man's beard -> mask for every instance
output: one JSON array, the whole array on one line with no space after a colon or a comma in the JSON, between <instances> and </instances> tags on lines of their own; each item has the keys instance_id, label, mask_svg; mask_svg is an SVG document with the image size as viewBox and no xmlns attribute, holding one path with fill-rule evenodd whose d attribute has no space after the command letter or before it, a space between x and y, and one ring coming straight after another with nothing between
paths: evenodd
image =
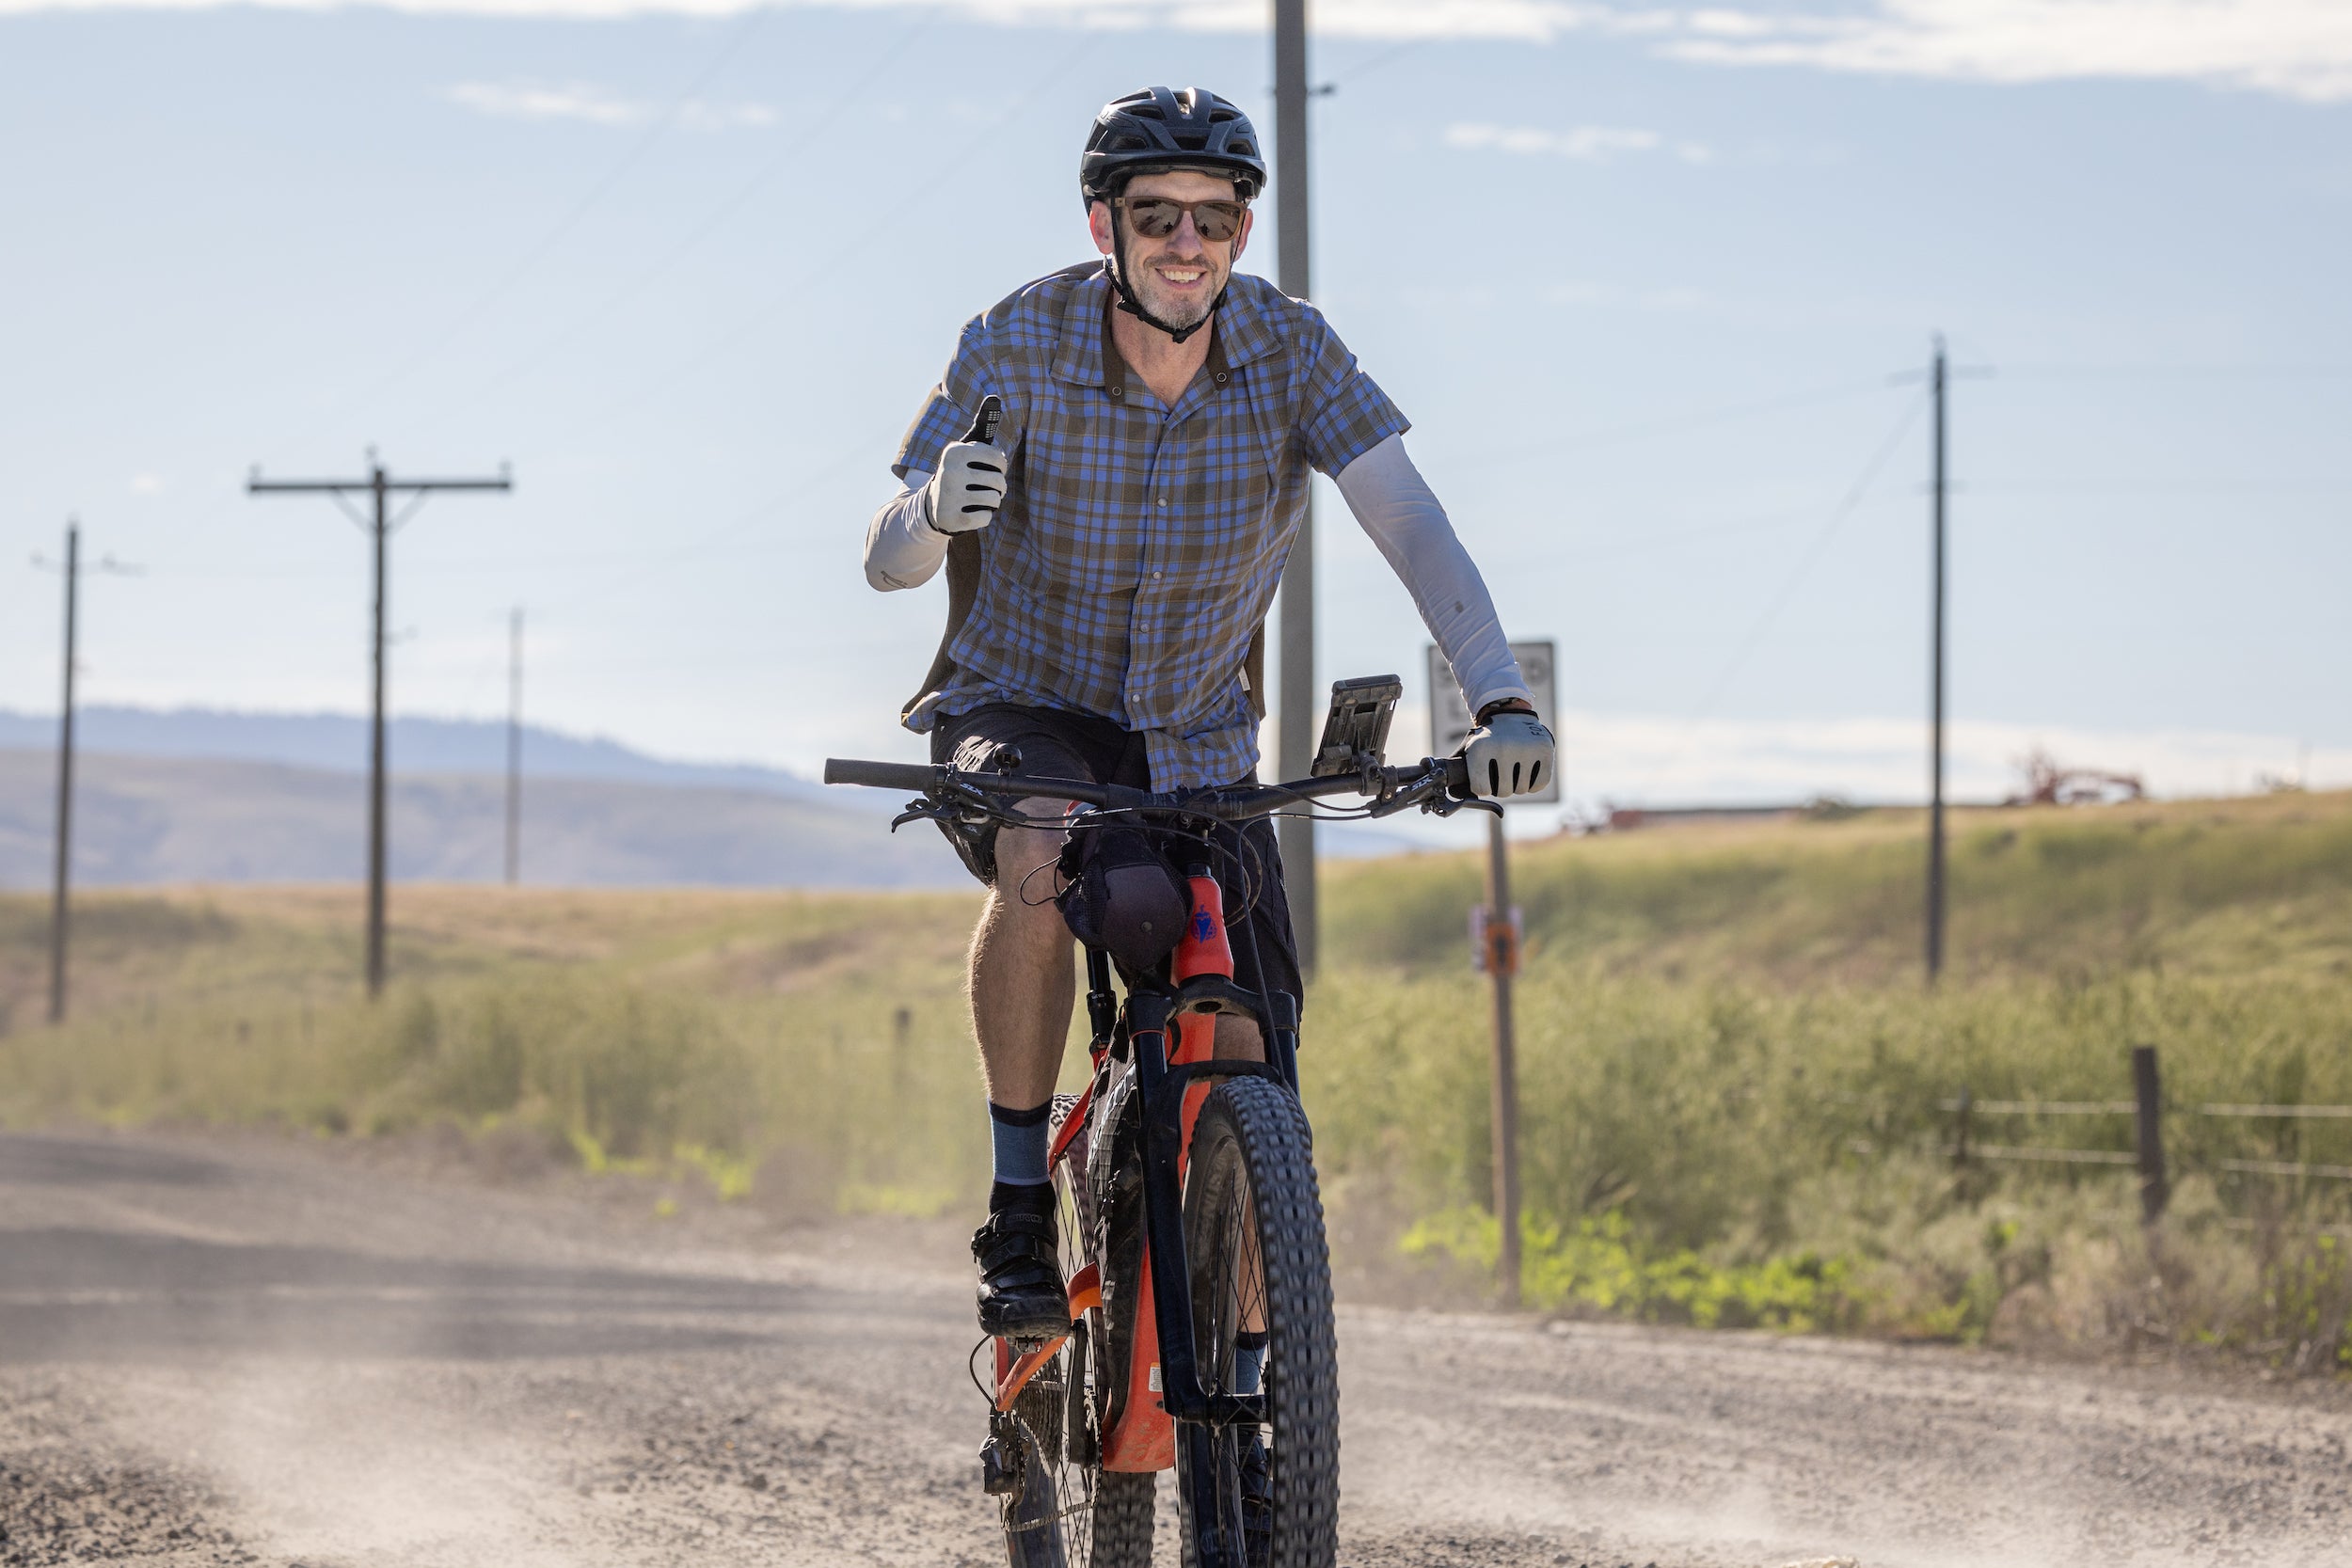
<instances>
[{"instance_id":1,"label":"man's beard","mask_svg":"<svg viewBox=\"0 0 2352 1568\"><path fill-rule=\"evenodd\" d=\"M1150 264L1162 258L1154 257L1134 266L1127 274L1128 286L1151 315L1179 330L1197 326L1209 317L1224 286L1219 269L1206 258L1193 259L1170 258L1186 266L1199 268L1216 288L1204 288L1197 299L1157 297L1163 286Z\"/></svg>"}]
</instances>

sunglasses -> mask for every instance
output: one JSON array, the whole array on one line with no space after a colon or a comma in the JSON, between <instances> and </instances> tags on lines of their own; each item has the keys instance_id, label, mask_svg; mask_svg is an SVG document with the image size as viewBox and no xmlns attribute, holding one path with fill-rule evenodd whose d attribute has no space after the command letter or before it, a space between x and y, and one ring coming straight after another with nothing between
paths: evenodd
<instances>
[{"instance_id":1,"label":"sunglasses","mask_svg":"<svg viewBox=\"0 0 2352 1568\"><path fill-rule=\"evenodd\" d=\"M1139 237L1157 240L1174 234L1185 214L1191 214L1198 235L1203 242L1225 242L1233 239L1239 231L1248 209L1246 203L1227 198L1186 202L1162 198L1121 199L1120 204L1128 214L1130 224Z\"/></svg>"}]
</instances>

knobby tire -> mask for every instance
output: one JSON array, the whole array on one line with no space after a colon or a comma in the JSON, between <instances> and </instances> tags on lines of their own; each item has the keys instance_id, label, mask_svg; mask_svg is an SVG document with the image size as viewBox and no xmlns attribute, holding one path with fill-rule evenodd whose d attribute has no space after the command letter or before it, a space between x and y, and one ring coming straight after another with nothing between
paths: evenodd
<instances>
[{"instance_id":1,"label":"knobby tire","mask_svg":"<svg viewBox=\"0 0 2352 1568\"><path fill-rule=\"evenodd\" d=\"M1241 1517L1239 1466L1248 1431L1224 1428L1212 1443L1218 1520L1196 1519L1188 1447L1179 1438L1177 1485L1186 1568L1201 1568L1203 1528L1245 1536L1246 1554L1227 1553L1221 1560L1239 1568L1332 1568L1337 1555L1338 1446L1336 1340L1328 1258L1308 1121L1287 1087L1260 1078L1224 1081L1205 1099L1192 1140L1184 1202L1184 1227L1191 1271L1196 1348L1203 1384L1215 1392L1232 1389L1233 1346L1253 1243L1261 1286L1256 1291L1269 1340L1263 1382L1269 1419L1260 1433L1271 1463L1271 1508L1247 1529Z\"/></svg>"}]
</instances>

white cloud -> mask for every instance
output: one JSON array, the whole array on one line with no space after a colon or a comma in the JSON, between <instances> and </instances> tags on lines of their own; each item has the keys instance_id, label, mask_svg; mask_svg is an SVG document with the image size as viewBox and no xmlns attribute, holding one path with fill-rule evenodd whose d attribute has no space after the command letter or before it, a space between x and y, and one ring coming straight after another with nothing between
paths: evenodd
<instances>
[{"instance_id":1,"label":"white cloud","mask_svg":"<svg viewBox=\"0 0 2352 1568\"><path fill-rule=\"evenodd\" d=\"M444 88L441 96L475 112L498 118L535 120L568 119L612 127L638 126L652 120L658 109L651 103L619 98L594 85L576 82L559 85L527 81L501 83L467 82ZM705 132L767 128L777 121L773 109L755 103L717 104L689 100L678 108L676 123L685 130Z\"/></svg>"},{"instance_id":2,"label":"white cloud","mask_svg":"<svg viewBox=\"0 0 2352 1568\"><path fill-rule=\"evenodd\" d=\"M555 85L532 82L489 83L469 82L449 87L442 95L463 107L496 118L539 120L570 119L608 126L626 127L644 123L653 112L650 105L612 96L599 87L584 83Z\"/></svg>"},{"instance_id":3,"label":"white cloud","mask_svg":"<svg viewBox=\"0 0 2352 1568\"><path fill-rule=\"evenodd\" d=\"M765 129L778 122L775 111L765 105L754 103L710 104L696 101L689 101L678 109L678 123L682 128L692 131L721 131L734 129Z\"/></svg>"},{"instance_id":4,"label":"white cloud","mask_svg":"<svg viewBox=\"0 0 2352 1568\"><path fill-rule=\"evenodd\" d=\"M1678 58L1732 65L1793 65L1845 71L2012 82L2085 78L2193 79L2315 101L2352 99L2352 5L2343 0L1881 0L1875 13L1861 16L1773 18L1726 11L1692 13L1664 52Z\"/></svg>"},{"instance_id":5,"label":"white cloud","mask_svg":"<svg viewBox=\"0 0 2352 1568\"><path fill-rule=\"evenodd\" d=\"M131 494L141 497L150 497L159 495L166 489L165 480L160 476L151 474L139 474L132 477L127 483Z\"/></svg>"},{"instance_id":6,"label":"white cloud","mask_svg":"<svg viewBox=\"0 0 2352 1568\"><path fill-rule=\"evenodd\" d=\"M1688 162L1711 162L1713 151L1702 144L1688 142L1670 144L1661 134L1649 130L1590 126L1563 131L1478 123L1458 123L1447 128L1442 138L1446 146L1459 150L1492 150L1518 155L1545 155L1601 164L1620 156L1664 150Z\"/></svg>"},{"instance_id":7,"label":"white cloud","mask_svg":"<svg viewBox=\"0 0 2352 1568\"><path fill-rule=\"evenodd\" d=\"M1839 71L2001 82L2113 78L2205 82L2315 101L2352 100L2352 4L2344 0L1872 0L1867 8L1812 15L1743 9L1586 4L1577 0L1319 0L1312 20L1320 37L1389 40L1506 40L1543 43L1581 31L1648 40L1668 56L1717 65L1799 67ZM364 4L410 13L585 19L650 14L730 16L762 4L863 10L908 8L933 0L0 0L0 15L60 9L200 9L242 3L316 11ZM1263 34L1268 23L1264 0L944 0L944 8L977 21L1003 25L1120 28L1159 26L1202 32Z\"/></svg>"},{"instance_id":8,"label":"white cloud","mask_svg":"<svg viewBox=\"0 0 2352 1568\"><path fill-rule=\"evenodd\" d=\"M0 14L53 10L139 9L187 10L252 4L285 9L326 10L363 6L417 14L485 15L528 18L595 19L658 14L726 17L767 6L850 10L902 9L932 6L996 25L1126 28L1159 26L1197 32L1263 33L1268 24L1265 0L0 0ZM1548 41L1576 30L1598 26L1624 33L1671 30L1674 15L1556 0L1318 0L1312 19L1318 36L1390 40L1500 39Z\"/></svg>"},{"instance_id":9,"label":"white cloud","mask_svg":"<svg viewBox=\"0 0 2352 1568\"><path fill-rule=\"evenodd\" d=\"M1570 709L1553 720L1567 800L1562 810L1590 818L1608 806L1798 804L1827 796L1863 804L1919 804L1927 794L1927 732L1924 718L1862 718L1836 720L1692 720L1655 714L1601 713ZM2352 748L2305 748L2289 736L2192 730L2125 731L1962 721L1947 729L1947 799L1963 803L1996 802L2021 788L2023 758L2042 750L2065 767L2139 774L2153 796L2173 798L2244 794L2263 789L2265 778L2299 777L2312 788L2352 787ZM1344 853L1384 853L1398 841L1460 847L1462 827L1409 816L1386 819ZM1547 833L1557 819L1549 807L1529 806L1514 814L1515 832ZM1425 709L1401 705L1391 736L1425 735ZM1392 740L1391 757L1406 749Z\"/></svg>"},{"instance_id":10,"label":"white cloud","mask_svg":"<svg viewBox=\"0 0 2352 1568\"><path fill-rule=\"evenodd\" d=\"M1861 801L1918 801L1925 797L1927 732L1923 718L1878 718L1826 721L1685 721L1657 716L1570 712L1554 726L1561 740L1564 777L1576 797L1656 804L1724 800L1797 801L1826 792ZM1957 800L1997 800L2019 787L2023 757L2045 750L2063 765L2140 774L2151 792L2165 796L2231 794L2255 788L2258 774L2291 774L2301 767L2301 747L2290 736L2188 730L2116 731L1960 720L1947 732L1948 789ZM2312 752L2308 768L2315 783L2352 784L2352 750Z\"/></svg>"}]
</instances>

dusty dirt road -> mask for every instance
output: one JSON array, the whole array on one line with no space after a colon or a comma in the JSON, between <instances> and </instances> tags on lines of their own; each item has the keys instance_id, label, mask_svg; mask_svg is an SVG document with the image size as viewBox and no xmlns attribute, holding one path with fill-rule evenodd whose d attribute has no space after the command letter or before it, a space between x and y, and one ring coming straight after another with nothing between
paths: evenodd
<instances>
[{"instance_id":1,"label":"dusty dirt road","mask_svg":"<svg viewBox=\"0 0 2352 1568\"><path fill-rule=\"evenodd\" d=\"M1003 1560L976 1480L979 1402L961 1369L975 1334L952 1229L908 1225L770 1232L724 1216L660 1221L572 1185L516 1192L251 1139L0 1137L0 1563L532 1565L545 1564L982 1564ZM2352 1402L2328 1390L2248 1391L2113 1369L2056 1369L1961 1352L1591 1327L1343 1307L1343 1563L1750 1568L1839 1555L1876 1568L2028 1564L2341 1564L2352 1560Z\"/></svg>"}]
</instances>

